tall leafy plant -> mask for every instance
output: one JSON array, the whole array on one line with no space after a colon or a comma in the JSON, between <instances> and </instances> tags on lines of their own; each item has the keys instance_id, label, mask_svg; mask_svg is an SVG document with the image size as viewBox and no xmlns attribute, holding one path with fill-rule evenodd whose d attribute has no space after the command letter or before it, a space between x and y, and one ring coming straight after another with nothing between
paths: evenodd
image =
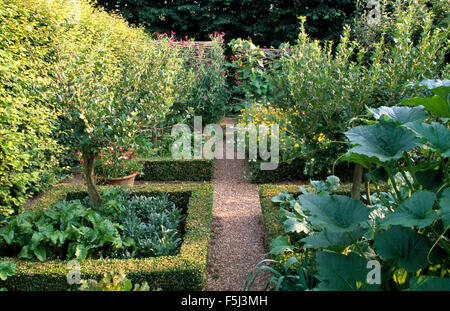
<instances>
[{"instance_id":1,"label":"tall leafy plant","mask_svg":"<svg viewBox=\"0 0 450 311\"><path fill-rule=\"evenodd\" d=\"M336 179L330 177L326 183L313 182L315 193L301 187L302 194L296 198L286 193L282 193L271 200L281 203L281 220L288 235L279 237L272 242L271 250L274 255L311 249L314 264L310 267L308 277L315 277L314 290L450 290L449 254L450 250L448 231L450 224L448 215L450 208L449 150L450 130L448 126L450 102L450 81L423 80L420 84L428 87L433 96L426 98L420 97L408 99L393 107L385 106L369 110L375 121L367 120L368 124L355 127L345 133L352 146L347 155L347 159L360 164L369 170L368 177L375 185L376 192L364 198L366 203L346 196L334 194L330 191L336 188ZM370 260L375 260L380 264L379 277L371 278L367 267ZM386 182L387 188L381 187L381 181Z\"/></svg>"},{"instance_id":2,"label":"tall leafy plant","mask_svg":"<svg viewBox=\"0 0 450 311\"><path fill-rule=\"evenodd\" d=\"M130 28L120 20L117 27L99 27L102 31L94 36L86 36L93 19L88 17L93 13L91 8L87 7L78 24L70 25L64 36L59 37L55 47L58 58L53 86L53 97L60 106L64 107L63 112L72 125L73 130L83 157L83 166L91 203L98 206L102 205L102 200L97 190L94 172L94 161L101 148L115 144L129 148L136 148L135 140L140 130L161 120L168 112L174 100L175 88L175 76L182 62L177 56L176 50L172 50L167 39L159 41L158 45L150 44L142 32ZM105 14L97 16L106 19L116 18Z\"/></svg>"}]
</instances>

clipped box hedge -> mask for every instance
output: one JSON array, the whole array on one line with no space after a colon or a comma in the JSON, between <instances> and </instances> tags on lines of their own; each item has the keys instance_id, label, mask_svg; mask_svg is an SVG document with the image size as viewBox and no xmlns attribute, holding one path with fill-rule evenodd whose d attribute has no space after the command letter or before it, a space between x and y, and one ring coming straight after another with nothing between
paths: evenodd
<instances>
[{"instance_id":1,"label":"clipped box hedge","mask_svg":"<svg viewBox=\"0 0 450 311\"><path fill-rule=\"evenodd\" d=\"M183 240L178 255L138 259L87 259L81 263L81 279L100 279L105 272L116 272L122 269L133 283L141 283L146 281L152 289L173 290L203 290L206 276L207 255L209 242L211 214L213 201L214 185L204 184L189 185L181 184L168 186L162 185L151 185L137 186L131 189L134 193L149 195L155 195L165 192L169 193L169 197L177 204L186 206L187 218L185 224ZM16 274L5 281L0 281L0 286L14 291L53 290L61 290L76 289L77 285L69 285L66 278L69 271L67 264L70 260L52 260L44 262L3 257L2 261L6 260L14 263L17 268ZM85 186L58 186L53 189L43 196L33 208L33 210L41 209L64 199L74 199L86 194Z\"/></svg>"},{"instance_id":2,"label":"clipped box hedge","mask_svg":"<svg viewBox=\"0 0 450 311\"><path fill-rule=\"evenodd\" d=\"M212 181L214 170L214 161L207 159L188 159L178 160L170 158L156 158L154 159L144 159L142 160L144 167L142 173L138 178L139 180L152 181Z\"/></svg>"},{"instance_id":3,"label":"clipped box hedge","mask_svg":"<svg viewBox=\"0 0 450 311\"><path fill-rule=\"evenodd\" d=\"M249 162L249 169L250 179L252 183L257 183L261 184L268 183L286 182L295 181L309 181L310 177L304 174L305 164L305 160L300 158L289 162L280 161L280 162L276 170L261 170L260 167L261 162L257 161L253 162ZM339 177L342 181L351 182L353 175L353 167L349 166L345 163L341 163L335 167L335 175ZM317 174L313 179L325 179L329 174Z\"/></svg>"}]
</instances>

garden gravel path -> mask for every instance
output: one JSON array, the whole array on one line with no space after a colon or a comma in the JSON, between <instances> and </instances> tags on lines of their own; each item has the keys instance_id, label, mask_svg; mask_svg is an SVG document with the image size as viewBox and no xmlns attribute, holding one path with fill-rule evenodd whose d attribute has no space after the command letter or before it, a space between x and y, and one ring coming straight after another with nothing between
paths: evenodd
<instances>
[{"instance_id":1,"label":"garden gravel path","mask_svg":"<svg viewBox=\"0 0 450 311\"><path fill-rule=\"evenodd\" d=\"M206 290L215 291L232 291L243 290L246 279L256 264L266 257L265 232L257 186L251 183L243 177L243 171L247 171L248 162L246 160L226 159L216 159L213 183L215 187L212 216L211 232L206 283ZM264 290L268 278L267 274L261 274L256 280L251 290ZM234 124L235 119L225 118L225 124Z\"/></svg>"}]
</instances>

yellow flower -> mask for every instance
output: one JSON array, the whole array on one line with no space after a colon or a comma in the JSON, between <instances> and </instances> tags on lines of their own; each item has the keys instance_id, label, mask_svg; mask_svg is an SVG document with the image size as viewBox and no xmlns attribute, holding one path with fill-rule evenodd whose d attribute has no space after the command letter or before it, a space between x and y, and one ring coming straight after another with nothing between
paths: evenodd
<instances>
[{"instance_id":1,"label":"yellow flower","mask_svg":"<svg viewBox=\"0 0 450 311\"><path fill-rule=\"evenodd\" d=\"M295 148L299 147L299 144L297 142L294 146Z\"/></svg>"}]
</instances>

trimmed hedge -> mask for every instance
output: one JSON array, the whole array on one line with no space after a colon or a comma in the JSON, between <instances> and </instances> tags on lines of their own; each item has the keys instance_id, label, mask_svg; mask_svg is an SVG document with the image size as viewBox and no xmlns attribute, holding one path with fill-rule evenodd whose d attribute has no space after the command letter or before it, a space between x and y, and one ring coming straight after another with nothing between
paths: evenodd
<instances>
[{"instance_id":1,"label":"trimmed hedge","mask_svg":"<svg viewBox=\"0 0 450 311\"><path fill-rule=\"evenodd\" d=\"M123 270L129 279L134 283L141 283L146 281L152 289L173 290L200 290L204 289L206 274L207 256L209 241L211 215L213 199L214 186L209 184L193 185L180 184L167 186L163 185L146 185L133 187L131 192L149 195L154 195L168 191L170 197L175 203L186 206L187 218L185 224L185 232L179 254L175 256L169 256L139 259L87 259L81 263L81 278L100 280L105 272ZM5 281L0 281L0 287L5 287L10 290L22 291L45 290L61 290L76 289L76 285L68 285L66 276L69 271L67 265L68 261L55 260L44 262L5 257L0 260L6 260L14 263L17 268L16 274ZM85 186L58 186L50 191L34 206L33 210L41 209L66 198L74 199L85 193Z\"/></svg>"},{"instance_id":2,"label":"trimmed hedge","mask_svg":"<svg viewBox=\"0 0 450 311\"><path fill-rule=\"evenodd\" d=\"M143 162L144 166L142 174L138 178L139 180L152 181L212 181L214 170L214 160L201 159L179 160L168 158L157 158L155 159L144 159Z\"/></svg>"},{"instance_id":3,"label":"trimmed hedge","mask_svg":"<svg viewBox=\"0 0 450 311\"><path fill-rule=\"evenodd\" d=\"M249 168L250 178L252 183L272 183L277 182L300 181L309 181L310 176L304 174L305 164L305 159L296 159L289 163L281 161L277 169L273 170L260 170L260 161L253 162L249 162ZM343 163L335 166L335 175L339 177L342 181L349 182L352 180L353 174L353 167ZM313 178L317 180L326 178L329 174L324 174L313 176Z\"/></svg>"}]
</instances>

